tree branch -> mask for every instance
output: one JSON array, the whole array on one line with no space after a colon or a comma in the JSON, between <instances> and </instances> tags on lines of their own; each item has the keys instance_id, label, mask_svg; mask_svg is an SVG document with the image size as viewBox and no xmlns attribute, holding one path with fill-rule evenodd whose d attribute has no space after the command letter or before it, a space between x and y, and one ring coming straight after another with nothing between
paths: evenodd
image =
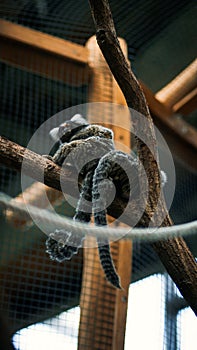
<instances>
[{"instance_id":1,"label":"tree branch","mask_svg":"<svg viewBox=\"0 0 197 350\"><path fill-rule=\"evenodd\" d=\"M164 200L158 201L160 191L160 187L157 150L156 147L156 141L152 119L146 102L144 94L136 78L130 68L122 52L116 33L112 16L109 5L107 0L89 0L92 14L96 29L97 42L110 68L112 73L120 87L125 97L128 107L133 108L147 118L148 124L147 129L135 122L133 126L135 135L141 135L143 140L147 140L152 143L153 155L147 145L138 138L136 138L136 145L139 157L143 165L147 175L149 184L149 196L147 206L141 222L142 226L148 226L153 214L156 214L154 222L156 226L161 216L165 213L165 218L161 226L171 226L172 222L167 212ZM197 316L197 265L192 255L185 242L181 237L160 242L156 242L152 246L159 256L166 269L184 297L188 302ZM155 212L156 207L160 209Z\"/></svg>"},{"instance_id":2,"label":"tree branch","mask_svg":"<svg viewBox=\"0 0 197 350\"><path fill-rule=\"evenodd\" d=\"M48 186L57 190L61 191L61 184L63 182L67 184L66 188L69 192L66 193L75 197L76 197L78 193L78 185L81 185L82 178L79 178L79 183L76 183L73 168L69 166L62 168L46 158L19 145L9 140L4 137L0 136L0 163L16 171L20 172L22 167L23 161L26 163L22 170L24 174ZM127 224L130 225L131 223L130 210L137 214L139 205L138 206L138 201L131 201L126 211L124 211L126 205L127 205L127 201L121 197L121 192L119 196L115 199L108 209L108 214L115 218L119 218L123 211L125 215L120 218ZM61 177L61 183L60 182L60 175Z\"/></svg>"},{"instance_id":3,"label":"tree branch","mask_svg":"<svg viewBox=\"0 0 197 350\"><path fill-rule=\"evenodd\" d=\"M147 226L154 212L155 215L155 227L157 224L157 219L155 210L157 206L160 193L160 175L158 157L154 127L142 88L130 68L126 60L119 43L113 21L108 1L102 0L98 1L94 0L90 0L91 11L96 27L96 35L98 44L107 62L112 73L125 97L128 107L133 109L145 116L148 122L145 127L134 118L132 121L134 135L140 135L140 138L135 136L136 145L139 157L146 173L149 185L149 196L145 213L145 225ZM168 225L172 224L164 204L160 208L164 212L165 210L165 216L168 217ZM144 193L143 182L141 182L141 193ZM148 143L151 147L147 147Z\"/></svg>"},{"instance_id":4,"label":"tree branch","mask_svg":"<svg viewBox=\"0 0 197 350\"><path fill-rule=\"evenodd\" d=\"M25 165L23 169L24 174L27 175L40 182L44 182L44 184L61 191L60 176L61 172L61 181L65 181L70 184L69 188L70 192L69 194L74 195L76 194L76 185L72 179L72 169L68 167L65 170L56 165L55 163L42 156L23 147L9 140L4 137L0 136L0 163L12 169L17 171L21 171L23 160Z\"/></svg>"}]
</instances>

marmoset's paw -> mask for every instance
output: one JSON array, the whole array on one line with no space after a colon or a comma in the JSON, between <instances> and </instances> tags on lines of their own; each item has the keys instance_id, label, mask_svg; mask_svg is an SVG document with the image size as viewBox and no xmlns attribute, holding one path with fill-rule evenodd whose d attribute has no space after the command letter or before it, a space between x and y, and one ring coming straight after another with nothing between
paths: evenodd
<instances>
[{"instance_id":1,"label":"marmoset's paw","mask_svg":"<svg viewBox=\"0 0 197 350\"><path fill-rule=\"evenodd\" d=\"M46 158L52 161L53 161L53 157L49 155L42 155L42 157Z\"/></svg>"},{"instance_id":2,"label":"marmoset's paw","mask_svg":"<svg viewBox=\"0 0 197 350\"><path fill-rule=\"evenodd\" d=\"M65 260L70 260L73 256L73 255L77 254L79 249L82 245L82 242L71 233L64 230L56 230L55 232L50 234L48 239L46 241L46 251L49 255L51 259L57 261L57 262L61 262Z\"/></svg>"}]
</instances>

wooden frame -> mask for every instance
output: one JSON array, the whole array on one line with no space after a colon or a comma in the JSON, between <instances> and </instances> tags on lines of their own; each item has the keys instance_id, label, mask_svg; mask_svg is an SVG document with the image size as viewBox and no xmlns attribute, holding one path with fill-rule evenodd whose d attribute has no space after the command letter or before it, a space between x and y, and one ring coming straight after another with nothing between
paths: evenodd
<instances>
[{"instance_id":1,"label":"wooden frame","mask_svg":"<svg viewBox=\"0 0 197 350\"><path fill-rule=\"evenodd\" d=\"M88 83L92 74L88 59L89 55L88 48L41 32L14 24L4 20L0 20L0 33L1 51L0 60L6 63L49 78L64 81L65 83L77 86ZM154 95L150 89L142 83L145 95L151 111L159 123L158 124L162 126L172 134L179 137L174 140L175 148L179 156L183 155L183 160L190 166L196 169L196 165L191 161L197 148L197 130L186 123L182 119L177 117L174 113L188 113L193 111L196 107L196 89L197 81L196 77L197 59L191 64L169 84ZM25 59L28 57L33 57L33 60ZM58 69L51 69L56 66Z\"/></svg>"},{"instance_id":2,"label":"wooden frame","mask_svg":"<svg viewBox=\"0 0 197 350\"><path fill-rule=\"evenodd\" d=\"M40 32L36 30L21 26L1 19L0 22L0 33L1 51L0 60L14 66L43 76L47 78L63 81L63 82L77 86L88 83L89 76L88 57L88 52L86 48L80 45ZM54 67L58 67L58 69L54 69Z\"/></svg>"}]
</instances>

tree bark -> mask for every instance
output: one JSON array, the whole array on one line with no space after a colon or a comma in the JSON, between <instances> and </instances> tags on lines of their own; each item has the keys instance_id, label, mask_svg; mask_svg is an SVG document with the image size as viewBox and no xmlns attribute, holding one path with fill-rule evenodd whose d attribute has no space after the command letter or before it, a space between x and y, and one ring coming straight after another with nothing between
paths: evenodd
<instances>
[{"instance_id":1,"label":"tree bark","mask_svg":"<svg viewBox=\"0 0 197 350\"><path fill-rule=\"evenodd\" d=\"M22 169L24 174L57 190L61 191L60 174L62 179L61 181L65 181L70 184L69 189L70 190L69 195L76 195L76 183L72 179L72 169L68 166L65 170L60 167L50 160L15 143L11 141L4 137L0 136L0 163L12 169L17 171L21 171L22 164L25 164Z\"/></svg>"},{"instance_id":2,"label":"tree bark","mask_svg":"<svg viewBox=\"0 0 197 350\"><path fill-rule=\"evenodd\" d=\"M136 137L136 146L139 157L143 165L147 175L149 186L149 196L147 205L141 223L144 227L148 226L154 212L154 223L156 227L161 214L165 213L165 218L161 226L169 226L173 224L168 214L165 204L164 199L159 200L160 192L159 169L155 135L153 123L143 91L128 64L124 56L120 47L108 1L104 0L89 0L91 10L96 29L97 42L108 64L110 69L121 89L127 102L128 107L132 108L147 118L148 124L147 128L143 130L143 125L139 125L136 121L134 127L135 134L143 135L145 140L149 140L152 144L154 155L143 141ZM157 253L166 269L170 275L183 296L187 301L197 316L197 265L195 260L185 242L183 238L176 238L168 240L154 243L152 246ZM158 207L160 209L155 211Z\"/></svg>"},{"instance_id":3,"label":"tree bark","mask_svg":"<svg viewBox=\"0 0 197 350\"><path fill-rule=\"evenodd\" d=\"M0 136L0 163L10 168L19 172L22 170L24 174L48 186L57 190L62 191L61 186L62 182L66 182L68 186L66 188L69 192L66 193L75 197L76 197L78 193L78 185L81 185L82 178L79 178L79 183L77 184L75 180L74 171L73 167L67 166L62 168L57 165L53 162L44 157L21 146L9 140L4 137ZM125 212L125 208L128 202L126 199L121 197L121 190L119 194L111 204L108 209L108 214L115 218L119 218L124 211L124 216L120 217L125 224L131 225L131 221L130 212L132 212L137 215L139 206L139 202L135 200L131 200ZM22 167L23 161L24 161L26 165ZM61 184L60 182L60 175L61 176Z\"/></svg>"}]
</instances>

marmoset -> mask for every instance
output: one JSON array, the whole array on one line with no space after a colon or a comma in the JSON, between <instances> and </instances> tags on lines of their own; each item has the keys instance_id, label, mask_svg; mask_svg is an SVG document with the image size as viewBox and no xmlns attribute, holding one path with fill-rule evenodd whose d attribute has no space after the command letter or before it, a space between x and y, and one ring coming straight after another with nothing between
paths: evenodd
<instances>
[{"instance_id":1,"label":"marmoset","mask_svg":"<svg viewBox=\"0 0 197 350\"><path fill-rule=\"evenodd\" d=\"M96 124L89 124L80 114L76 114L69 120L63 123L49 132L54 141L59 142L59 148L51 158L54 162L60 166L68 163L75 167L77 171L83 178L81 190L74 218L73 219L77 221L86 223L90 222L93 213L95 225L107 225L107 218L106 218L108 203L111 199L115 183L116 190L120 191L122 196L128 199L130 192L134 196L139 194L138 184L134 183L131 190L129 178L138 178L138 163L137 158L133 151L130 155L115 150L112 130ZM55 232L50 234L46 242L47 252L53 260L59 261L70 260L74 254L77 254L79 247L82 247L82 242L85 237L81 235L77 236L73 233L57 229ZM121 288L120 278L117 273L111 256L109 243L108 239L100 239L98 234L97 237L98 248L101 265L107 279L115 288Z\"/></svg>"}]
</instances>

